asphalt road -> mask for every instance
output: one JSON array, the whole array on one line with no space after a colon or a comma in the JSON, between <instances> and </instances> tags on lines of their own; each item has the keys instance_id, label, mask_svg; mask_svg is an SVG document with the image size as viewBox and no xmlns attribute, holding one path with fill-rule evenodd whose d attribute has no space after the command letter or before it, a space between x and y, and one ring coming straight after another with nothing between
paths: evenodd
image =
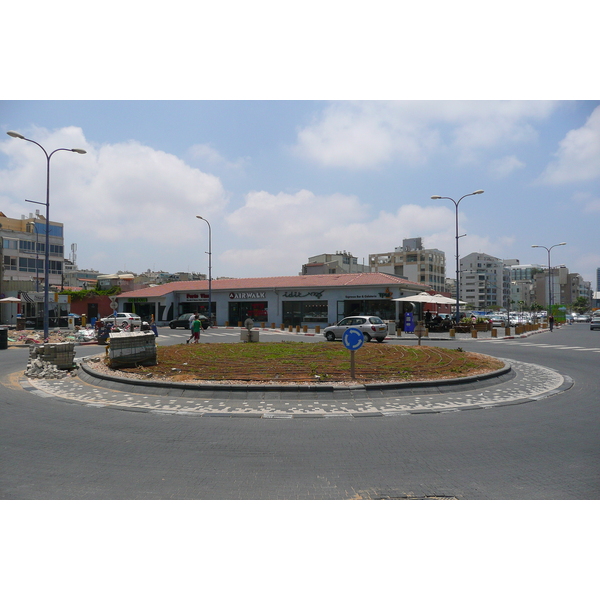
<instances>
[{"instance_id":1,"label":"asphalt road","mask_svg":"<svg viewBox=\"0 0 600 600\"><path fill-rule=\"evenodd\" d=\"M0 352L0 497L6 499L316 499L445 498L468 499L598 499L600 495L600 401L600 392L597 384L600 355L600 334L583 325L576 325L522 339L494 341L427 342L451 347L459 345L473 351L548 366L575 380L570 390L542 401L494 409L390 418L282 419L187 418L183 416L100 409L41 397L23 390L17 382L28 358L26 349L13 349ZM176 343L187 336L185 331L161 331L158 343ZM231 342L231 337L203 333L203 342ZM77 348L77 357L98 352L97 346ZM317 338L303 337L303 341L321 341Z\"/></svg>"}]
</instances>

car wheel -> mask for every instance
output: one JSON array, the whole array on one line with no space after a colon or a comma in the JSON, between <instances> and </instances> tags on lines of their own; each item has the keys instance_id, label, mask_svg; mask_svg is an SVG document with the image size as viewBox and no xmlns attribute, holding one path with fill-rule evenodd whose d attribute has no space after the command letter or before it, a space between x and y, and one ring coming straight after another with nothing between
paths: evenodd
<instances>
[{"instance_id":1,"label":"car wheel","mask_svg":"<svg viewBox=\"0 0 600 600\"><path fill-rule=\"evenodd\" d=\"M174 330L175 328L176 330L176 326L177 325L173 324L168 325L170 326L170 328Z\"/></svg>"},{"instance_id":2,"label":"car wheel","mask_svg":"<svg viewBox=\"0 0 600 600\"><path fill-rule=\"evenodd\" d=\"M376 341L380 343L384 342L385 338L380 337L376 338L378 340Z\"/></svg>"},{"instance_id":3,"label":"car wheel","mask_svg":"<svg viewBox=\"0 0 600 600\"><path fill-rule=\"evenodd\" d=\"M327 341L334 341L335 339L335 334L334 336L333 332L327 332L325 336Z\"/></svg>"},{"instance_id":4,"label":"car wheel","mask_svg":"<svg viewBox=\"0 0 600 600\"><path fill-rule=\"evenodd\" d=\"M371 338L370 334L366 333L363 333L364 339L366 343L370 342L372 338Z\"/></svg>"}]
</instances>

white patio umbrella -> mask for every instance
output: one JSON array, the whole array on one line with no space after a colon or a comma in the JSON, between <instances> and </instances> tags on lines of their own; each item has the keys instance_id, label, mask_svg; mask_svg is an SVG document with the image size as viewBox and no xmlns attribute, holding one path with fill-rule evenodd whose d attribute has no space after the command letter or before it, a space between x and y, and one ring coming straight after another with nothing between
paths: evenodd
<instances>
[{"instance_id":1,"label":"white patio umbrella","mask_svg":"<svg viewBox=\"0 0 600 600\"><path fill-rule=\"evenodd\" d=\"M421 303L448 304L456 304L456 299L448 298L439 294L431 295L425 292L422 292L416 295L397 298L393 299L393 301L401 301ZM459 301L460 304L465 304L467 302Z\"/></svg>"},{"instance_id":2,"label":"white patio umbrella","mask_svg":"<svg viewBox=\"0 0 600 600\"><path fill-rule=\"evenodd\" d=\"M14 297L5 297L7 298L0 299L0 302L5 303L19 303L24 302L22 299Z\"/></svg>"}]
</instances>

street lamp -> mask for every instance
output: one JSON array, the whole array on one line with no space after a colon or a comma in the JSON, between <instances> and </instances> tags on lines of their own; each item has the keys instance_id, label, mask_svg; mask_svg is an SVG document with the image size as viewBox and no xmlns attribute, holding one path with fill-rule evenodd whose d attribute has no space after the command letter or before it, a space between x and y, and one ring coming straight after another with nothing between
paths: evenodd
<instances>
[{"instance_id":1,"label":"street lamp","mask_svg":"<svg viewBox=\"0 0 600 600\"><path fill-rule=\"evenodd\" d=\"M46 202L38 202L27 200L26 201L47 206L46 207L45 256L45 260L44 273L45 277L44 288L44 316L43 320L44 336L44 341L48 341L49 317L49 252L50 248L49 239L50 222L49 217L49 211L50 199L49 195L50 185L50 159L57 151L69 151L81 154L86 154L86 150L75 148L60 148L56 149L49 154L38 142L27 138L15 131L8 131L7 134L12 137L24 140L33 143L42 149L46 157L47 161L46 194Z\"/></svg>"},{"instance_id":2,"label":"street lamp","mask_svg":"<svg viewBox=\"0 0 600 600\"><path fill-rule=\"evenodd\" d=\"M458 208L460 203L463 198L484 193L484 190L480 189L472 193L464 195L457 201L451 198L437 195L431 196L431 199L437 200L438 199L449 199L455 204L456 243L456 324L460 323L460 286L459 275L460 271L459 264L459 237L464 237L465 233L463 236L459 236L459 229Z\"/></svg>"},{"instance_id":3,"label":"street lamp","mask_svg":"<svg viewBox=\"0 0 600 600\"><path fill-rule=\"evenodd\" d=\"M212 264L211 266L212 258L212 254L211 247L212 243L211 239L212 237L211 230L211 226L208 220L199 215L195 217L206 222L208 226L209 236L209 246L208 255L209 261L208 265L209 273L209 323L212 327L212 272Z\"/></svg>"},{"instance_id":4,"label":"street lamp","mask_svg":"<svg viewBox=\"0 0 600 600\"><path fill-rule=\"evenodd\" d=\"M547 319L549 319L552 311L552 304L553 306L552 297L552 286L551 263L550 253L553 247L566 245L566 242L561 242L563 243L556 244L548 248L548 247L541 245L532 245L531 248L543 248L547 250L548 256L548 271L549 291L548 298L549 306L548 310Z\"/></svg>"}]
</instances>

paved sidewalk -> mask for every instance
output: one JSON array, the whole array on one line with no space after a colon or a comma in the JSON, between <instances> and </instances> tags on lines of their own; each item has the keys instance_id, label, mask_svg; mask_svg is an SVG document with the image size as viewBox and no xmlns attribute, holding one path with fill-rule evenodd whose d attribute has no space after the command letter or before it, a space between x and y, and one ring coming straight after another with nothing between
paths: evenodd
<instances>
[{"instance_id":1,"label":"paved sidewalk","mask_svg":"<svg viewBox=\"0 0 600 600\"><path fill-rule=\"evenodd\" d=\"M441 382L429 382L425 385L396 388L381 386L365 386L343 387L320 391L316 389L301 392L292 386L286 391L246 386L244 390L226 386L219 390L212 386L200 386L161 388L133 385L123 377L118 381L102 381L82 371L79 377L56 380L20 380L24 389L42 397L57 398L96 408L105 408L176 415L212 417L216 416L269 418L328 417L374 417L447 412L497 407L542 400L572 387L572 380L551 369L518 361L506 361L512 370L492 379L482 380L472 377L451 386L441 386Z\"/></svg>"}]
</instances>

